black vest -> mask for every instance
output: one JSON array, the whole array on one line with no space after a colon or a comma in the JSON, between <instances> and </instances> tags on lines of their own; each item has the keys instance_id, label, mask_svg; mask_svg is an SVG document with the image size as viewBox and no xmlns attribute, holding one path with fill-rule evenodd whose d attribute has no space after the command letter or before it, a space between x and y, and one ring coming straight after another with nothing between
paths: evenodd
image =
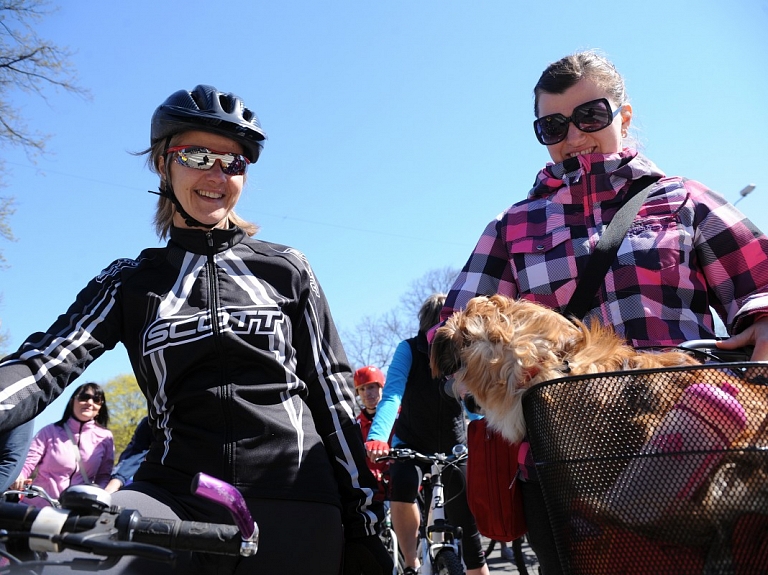
<instances>
[{"instance_id":1,"label":"black vest","mask_svg":"<svg viewBox=\"0 0 768 575\"><path fill-rule=\"evenodd\" d=\"M459 402L444 395L439 389L443 384L443 379L433 379L430 372L427 341L424 333L420 332L416 337L406 340L412 351L412 363L402 400L400 413L395 425L395 435L409 447L426 454L440 453L450 453L455 444L466 442L466 425L462 408Z\"/></svg>"}]
</instances>

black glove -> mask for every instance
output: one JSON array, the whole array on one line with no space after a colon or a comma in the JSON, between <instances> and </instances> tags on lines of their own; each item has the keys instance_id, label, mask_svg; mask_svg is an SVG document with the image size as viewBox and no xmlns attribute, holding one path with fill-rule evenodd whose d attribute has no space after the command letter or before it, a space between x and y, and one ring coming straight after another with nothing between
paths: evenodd
<instances>
[{"instance_id":1,"label":"black glove","mask_svg":"<svg viewBox=\"0 0 768 575\"><path fill-rule=\"evenodd\" d=\"M345 543L343 575L390 575L394 567L393 561L379 537L374 535L360 538L347 539Z\"/></svg>"}]
</instances>

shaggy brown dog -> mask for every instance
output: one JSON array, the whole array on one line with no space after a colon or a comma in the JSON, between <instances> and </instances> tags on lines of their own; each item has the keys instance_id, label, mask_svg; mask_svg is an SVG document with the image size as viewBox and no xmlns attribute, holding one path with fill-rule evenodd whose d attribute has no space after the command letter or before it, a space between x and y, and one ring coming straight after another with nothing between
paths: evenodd
<instances>
[{"instance_id":1,"label":"shaggy brown dog","mask_svg":"<svg viewBox=\"0 0 768 575\"><path fill-rule=\"evenodd\" d=\"M503 434L512 443L521 442L526 432L521 402L522 393L534 384L573 375L700 364L686 353L675 351L655 352L638 352L624 342L612 329L598 325L587 326L578 320L572 322L553 310L533 302L496 295L490 297L481 296L471 299L465 309L456 313L437 330L432 343L430 362L433 376L454 375L456 389L470 392L483 409L490 426Z\"/></svg>"},{"instance_id":2,"label":"shaggy brown dog","mask_svg":"<svg viewBox=\"0 0 768 575\"><path fill-rule=\"evenodd\" d=\"M607 327L568 320L559 313L535 303L498 296L474 298L435 332L430 359L433 376L454 374L456 391L469 391L483 408L490 426L512 443L521 442L526 432L522 406L522 393L537 383L549 381L530 398L539 447L545 450L539 472L542 485L546 479L565 515L558 515L559 529L565 529L569 513L581 510L589 520L611 532L617 525L653 539L707 550L726 526L728 531L746 516L764 516L768 499L768 455L768 363L743 370L714 364L703 365L687 354L679 351L637 352ZM709 456L683 453L655 458L643 454L664 452L668 448L677 450L675 440L698 436L692 419L679 418L683 390L695 384L732 388L747 417L747 427L737 437L729 436L731 450L725 452L717 439ZM712 410L710 424L719 429L729 426L730 419ZM637 372L633 370L674 368L666 371Z\"/></svg>"}]
</instances>

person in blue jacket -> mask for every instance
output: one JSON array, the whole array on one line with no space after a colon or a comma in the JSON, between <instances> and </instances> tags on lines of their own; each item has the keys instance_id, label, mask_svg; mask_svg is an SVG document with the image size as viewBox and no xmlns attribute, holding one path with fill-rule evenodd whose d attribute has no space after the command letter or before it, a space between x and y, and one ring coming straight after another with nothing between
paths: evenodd
<instances>
[{"instance_id":1,"label":"person in blue jacket","mask_svg":"<svg viewBox=\"0 0 768 575\"><path fill-rule=\"evenodd\" d=\"M20 426L0 434L0 493L6 491L17 478L24 464L33 436L33 422L31 421Z\"/></svg>"},{"instance_id":2,"label":"person in blue jacket","mask_svg":"<svg viewBox=\"0 0 768 575\"><path fill-rule=\"evenodd\" d=\"M110 481L105 488L107 492L112 493L119 490L130 482L148 452L152 439L151 429L147 415L139 421L136 427L129 443L119 456L118 462L113 470Z\"/></svg>"},{"instance_id":3,"label":"person in blue jacket","mask_svg":"<svg viewBox=\"0 0 768 575\"><path fill-rule=\"evenodd\" d=\"M439 322L439 315L445 301L445 294L433 294L426 299L419 312L419 330L416 336L399 343L387 372L387 382L366 442L366 448L371 459L386 455L390 447L387 442L394 425L393 448L410 448L425 454L450 453L455 445L466 443L466 421L462 403L442 392L443 380L431 377L426 332ZM393 461L390 467L391 509L392 521L406 564L405 575L419 573L420 565L417 553L417 540L421 514L416 503L418 490L425 470L418 463ZM485 560L479 532L466 500L464 468L446 470L443 477L446 488L446 516L451 523L462 527L463 558L469 575L485 575L489 573Z\"/></svg>"}]
</instances>

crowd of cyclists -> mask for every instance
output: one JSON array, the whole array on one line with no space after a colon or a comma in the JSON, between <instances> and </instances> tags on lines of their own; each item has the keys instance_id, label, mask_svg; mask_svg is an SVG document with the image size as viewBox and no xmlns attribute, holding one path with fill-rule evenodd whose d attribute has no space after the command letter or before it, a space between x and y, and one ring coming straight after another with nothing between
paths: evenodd
<instances>
[{"instance_id":1,"label":"crowd of cyclists","mask_svg":"<svg viewBox=\"0 0 768 575\"><path fill-rule=\"evenodd\" d=\"M534 135L551 156L526 195L489 223L446 297L436 293L421 306L418 335L399 344L386 376L374 365L352 373L319 280L304 254L292 247L255 239L258 227L235 213L250 166L258 161L267 136L256 115L239 96L205 85L175 91L158 106L151 117L147 164L158 180L155 230L168 244L111 262L90 280L66 311L48 327L27 337L16 351L0 361L0 435L15 454L30 437L30 422L106 351L124 343L148 407L149 442L131 482L113 493L113 503L159 518L228 522L226 512L189 494L190 481L199 471L232 484L241 492L263 535L258 556L238 560L190 553L176 564L177 573L302 573L310 564L315 575L391 573L392 562L376 533L384 515L383 496L391 501L392 518L411 574L420 572L414 545L419 519L414 501L424 470L414 463L389 466L389 493L381 491L382 467L373 463L394 444L430 453L447 451L465 439L466 412L428 372L429 331L477 295L499 294L532 300L562 311L602 231L628 197L633 182L648 175L657 179L584 319L612 326L635 348L673 346L686 340L715 337L715 313L732 336L717 345L730 349L753 344L753 360L768 360L768 238L729 202L696 181L666 174L641 152L630 133L634 111L619 72L602 54L585 50L548 65L534 87ZM7 480L17 484L30 478L33 468L55 495L66 482L110 484L113 454L106 399L97 384L89 383L76 390L62 419L33 440L34 449L23 463L8 456ZM562 572L535 471L522 485L529 539L545 575ZM488 573L474 522L459 487L461 471L447 478L448 513L463 529L464 561L470 575ZM130 558L105 572L167 575L168 567ZM286 554L285 541L303 541ZM355 392L363 407L356 418Z\"/></svg>"}]
</instances>

